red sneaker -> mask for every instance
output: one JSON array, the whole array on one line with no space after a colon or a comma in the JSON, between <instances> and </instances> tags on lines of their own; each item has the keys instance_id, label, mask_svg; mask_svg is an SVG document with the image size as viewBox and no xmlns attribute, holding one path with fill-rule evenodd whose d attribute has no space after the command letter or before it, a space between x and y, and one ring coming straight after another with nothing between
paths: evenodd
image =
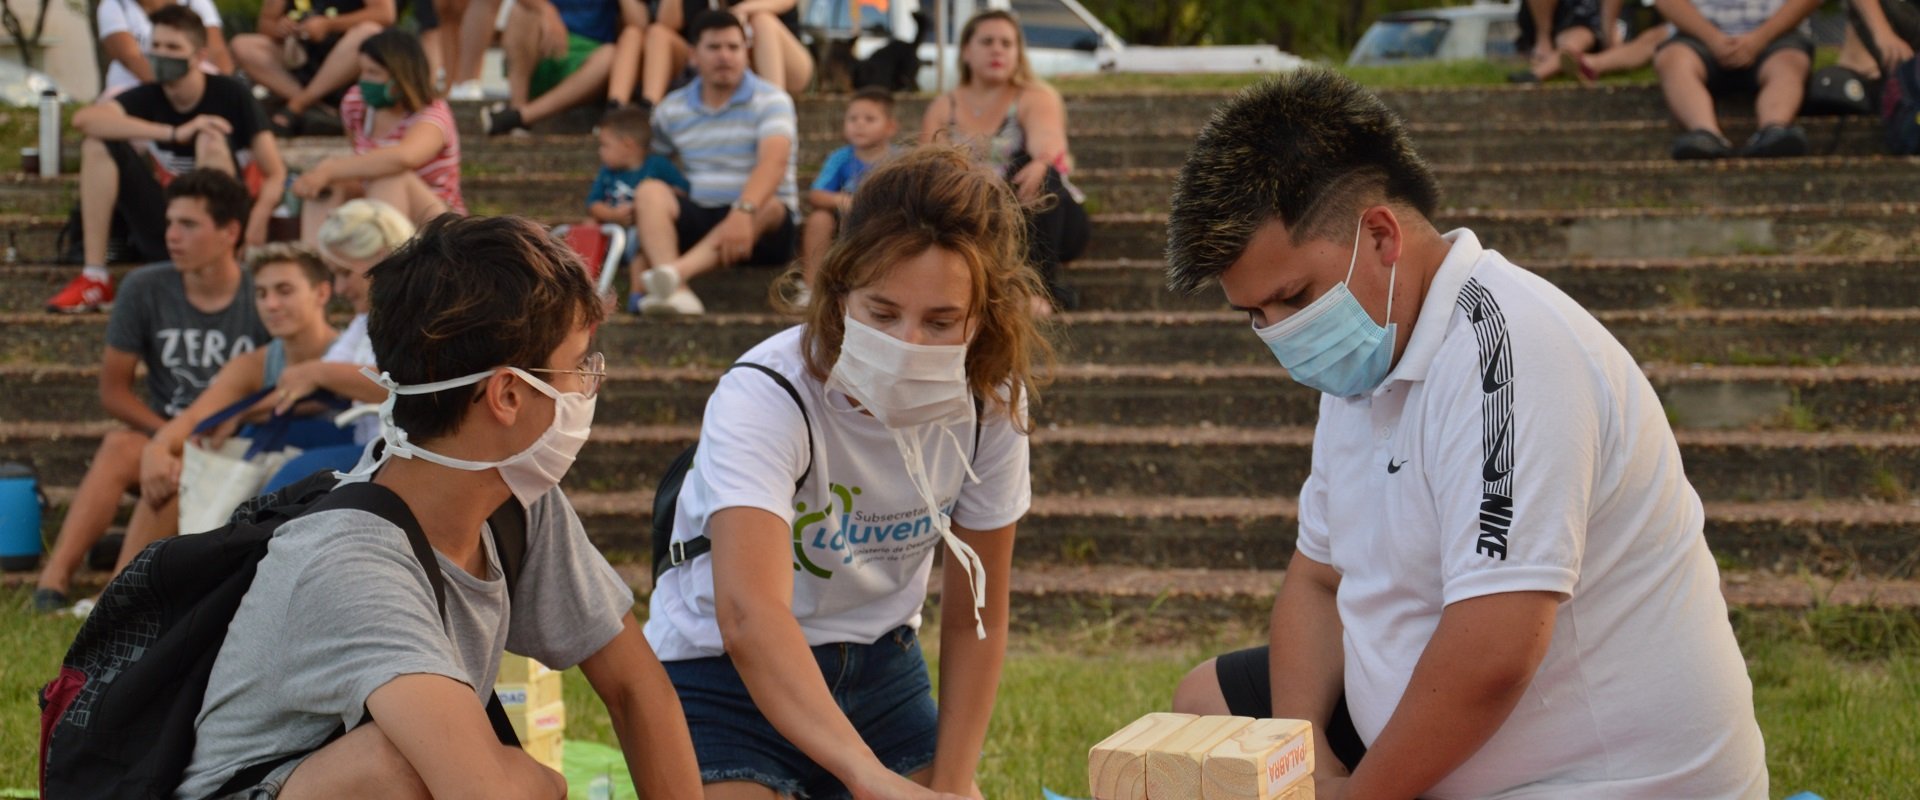
<instances>
[{"instance_id":1,"label":"red sneaker","mask_svg":"<svg viewBox=\"0 0 1920 800\"><path fill-rule=\"evenodd\" d=\"M99 281L83 274L78 276L47 302L47 310L58 313L82 313L109 310L114 300L114 290L110 281Z\"/></svg>"}]
</instances>

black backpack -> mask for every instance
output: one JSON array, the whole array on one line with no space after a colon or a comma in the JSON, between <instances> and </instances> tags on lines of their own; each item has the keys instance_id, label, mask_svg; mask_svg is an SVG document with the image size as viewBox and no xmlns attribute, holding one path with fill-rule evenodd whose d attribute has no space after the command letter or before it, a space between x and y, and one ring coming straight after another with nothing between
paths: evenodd
<instances>
[{"instance_id":1,"label":"black backpack","mask_svg":"<svg viewBox=\"0 0 1920 800\"><path fill-rule=\"evenodd\" d=\"M403 528L445 614L445 580L418 522L402 500L388 489L368 482L337 487L332 471L322 471L240 506L225 527L209 532L163 539L147 547L109 584L66 655L58 677L41 689L40 795L48 800L83 798L171 799L189 764L195 744L195 725L215 658L276 528L290 519L325 509L352 508L371 512ZM524 509L511 499L490 517L497 557L511 592L525 559L527 534ZM488 703L489 718L502 744L520 745L497 695ZM283 760L241 769L217 795L256 783ZM343 726L327 737L329 742L346 732Z\"/></svg>"},{"instance_id":2,"label":"black backpack","mask_svg":"<svg viewBox=\"0 0 1920 800\"><path fill-rule=\"evenodd\" d=\"M655 494L650 529L653 575L656 584L665 572L711 550L711 540L702 534L684 542L672 542L671 537L674 525L678 498L698 447L697 441L676 457L663 474ZM807 429L809 463L795 482L796 495L810 475L814 440L812 425L798 391L786 377L766 366L747 362L737 362L726 369L749 368L765 374L786 392L800 410ZM974 402L976 418L973 444L974 455L977 456L981 432L979 417L983 410L981 399L975 395Z\"/></svg>"}]
</instances>

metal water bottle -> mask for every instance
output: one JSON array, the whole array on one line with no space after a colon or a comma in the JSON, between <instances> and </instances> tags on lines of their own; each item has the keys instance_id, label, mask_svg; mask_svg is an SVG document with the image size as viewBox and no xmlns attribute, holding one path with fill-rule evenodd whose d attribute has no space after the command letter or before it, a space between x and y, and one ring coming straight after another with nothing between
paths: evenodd
<instances>
[{"instance_id":1,"label":"metal water bottle","mask_svg":"<svg viewBox=\"0 0 1920 800\"><path fill-rule=\"evenodd\" d=\"M41 93L39 111L39 144L38 149L40 166L39 173L44 179L59 175L61 159L60 140L61 109L57 93L50 89Z\"/></svg>"}]
</instances>

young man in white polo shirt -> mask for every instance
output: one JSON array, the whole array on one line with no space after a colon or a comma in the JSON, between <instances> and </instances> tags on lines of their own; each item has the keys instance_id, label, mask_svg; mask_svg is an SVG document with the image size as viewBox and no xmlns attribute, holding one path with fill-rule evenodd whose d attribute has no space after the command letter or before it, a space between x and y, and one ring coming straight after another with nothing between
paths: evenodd
<instances>
[{"instance_id":1,"label":"young man in white polo shirt","mask_svg":"<svg viewBox=\"0 0 1920 800\"><path fill-rule=\"evenodd\" d=\"M1306 719L1315 723L1320 797L1765 798L1768 780L1751 691L1703 534L1703 512L1658 399L1628 352L1585 310L1548 282L1508 262L1465 229L1442 234L1431 225L1438 189L1398 121L1376 97L1330 71L1303 70L1248 91L1218 111L1189 156L1169 213L1169 284L1190 291L1216 281L1296 381L1324 392L1309 477L1300 493L1298 542L1273 612L1270 647L1225 655L1191 672L1175 695L1176 710Z\"/></svg>"},{"instance_id":2,"label":"young man in white polo shirt","mask_svg":"<svg viewBox=\"0 0 1920 800\"><path fill-rule=\"evenodd\" d=\"M705 271L742 262L784 266L795 256L797 122L792 99L784 90L760 79L747 68L747 38L741 22L730 12L709 10L696 17L689 32L697 78L664 98L652 112L653 152L678 160L693 189L682 194L658 180L643 181L634 196L640 254L650 268L642 274L643 314L699 314L704 307L684 283Z\"/></svg>"}]
</instances>

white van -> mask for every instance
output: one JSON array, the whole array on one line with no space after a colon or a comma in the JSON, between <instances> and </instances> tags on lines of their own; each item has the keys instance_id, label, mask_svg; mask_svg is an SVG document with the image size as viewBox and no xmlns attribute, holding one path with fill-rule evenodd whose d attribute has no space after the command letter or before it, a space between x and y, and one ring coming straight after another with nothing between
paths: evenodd
<instances>
[{"instance_id":1,"label":"white van","mask_svg":"<svg viewBox=\"0 0 1920 800\"><path fill-rule=\"evenodd\" d=\"M1036 73L1044 77L1101 72L1238 72L1279 71L1297 67L1304 61L1270 46L1200 47L1165 48L1130 46L1076 0L946 0L944 31L922 31L918 50L921 67L918 77L922 91L946 90L956 84L960 28L976 12L993 9L1010 10L1019 20L1027 41L1028 57ZM893 39L911 40L918 26L913 16L919 11L932 28L936 23L935 0L931 0L873 0L803 0L802 30L809 36L854 40L853 56L863 59ZM940 79L940 38L946 39L944 82Z\"/></svg>"}]
</instances>

